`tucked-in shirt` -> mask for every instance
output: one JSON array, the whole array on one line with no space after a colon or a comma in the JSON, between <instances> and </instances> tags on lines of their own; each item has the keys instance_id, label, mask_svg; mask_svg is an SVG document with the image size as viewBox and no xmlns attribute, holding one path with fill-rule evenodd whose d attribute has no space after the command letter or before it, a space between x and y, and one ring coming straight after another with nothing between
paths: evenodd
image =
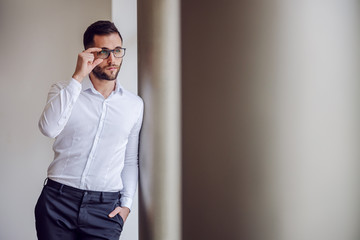
<instances>
[{"instance_id":1,"label":"tucked-in shirt","mask_svg":"<svg viewBox=\"0 0 360 240\"><path fill-rule=\"evenodd\" d=\"M106 99L96 90L88 77L81 83L73 79L67 82L54 84L49 91L47 103L39 121L39 128L44 135L55 139L53 146L54 158L48 169L48 177L63 184L85 190L114 192L112 191L121 191L121 206L131 208L133 196L136 190L138 177L138 147L139 133L141 128L143 115L143 102L141 98L124 89L117 81L113 92Z\"/></svg>"}]
</instances>

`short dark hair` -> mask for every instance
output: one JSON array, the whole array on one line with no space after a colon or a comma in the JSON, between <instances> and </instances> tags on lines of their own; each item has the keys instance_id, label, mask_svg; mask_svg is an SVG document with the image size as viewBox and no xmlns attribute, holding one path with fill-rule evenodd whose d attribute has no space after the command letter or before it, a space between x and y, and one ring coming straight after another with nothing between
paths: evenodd
<instances>
[{"instance_id":1,"label":"short dark hair","mask_svg":"<svg viewBox=\"0 0 360 240\"><path fill-rule=\"evenodd\" d=\"M122 43L123 41L122 36L116 27L113 22L101 20L92 24L88 27L84 33L83 40L84 48L86 49L90 47L94 42L94 35L108 35L113 33L117 33L120 37Z\"/></svg>"}]
</instances>

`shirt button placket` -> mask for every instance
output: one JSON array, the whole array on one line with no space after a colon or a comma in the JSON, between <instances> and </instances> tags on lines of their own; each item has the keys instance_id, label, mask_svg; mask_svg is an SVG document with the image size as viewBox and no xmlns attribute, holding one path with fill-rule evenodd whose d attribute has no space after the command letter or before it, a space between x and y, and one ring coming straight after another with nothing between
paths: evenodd
<instances>
[{"instance_id":1,"label":"shirt button placket","mask_svg":"<svg viewBox=\"0 0 360 240\"><path fill-rule=\"evenodd\" d=\"M84 188L86 176L87 176L90 169L90 166L95 157L95 154L96 150L100 137L103 127L105 117L107 108L107 102L105 99L102 105L102 112L100 118L100 119L95 137L92 148L91 149L88 160L87 159L86 165L84 171L82 175L81 182L81 188Z\"/></svg>"}]
</instances>

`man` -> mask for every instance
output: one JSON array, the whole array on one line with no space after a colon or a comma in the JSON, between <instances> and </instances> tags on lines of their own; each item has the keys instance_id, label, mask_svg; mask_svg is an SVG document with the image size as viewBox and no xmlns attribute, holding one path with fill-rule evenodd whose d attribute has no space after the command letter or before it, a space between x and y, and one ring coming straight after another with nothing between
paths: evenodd
<instances>
[{"instance_id":1,"label":"man","mask_svg":"<svg viewBox=\"0 0 360 240\"><path fill-rule=\"evenodd\" d=\"M39 122L39 128L44 135L56 139L53 146L54 158L48 169L48 178L37 203L35 209L36 226L38 239L43 240L118 239L131 208L133 196L136 190L138 175L138 142L143 116L143 103L141 98L125 90L118 82L117 78L125 52L121 35L113 23L106 21L98 21L89 26L84 34L84 51L78 54L77 65L71 80L65 83L58 83L53 85L50 90L45 108Z\"/></svg>"}]
</instances>

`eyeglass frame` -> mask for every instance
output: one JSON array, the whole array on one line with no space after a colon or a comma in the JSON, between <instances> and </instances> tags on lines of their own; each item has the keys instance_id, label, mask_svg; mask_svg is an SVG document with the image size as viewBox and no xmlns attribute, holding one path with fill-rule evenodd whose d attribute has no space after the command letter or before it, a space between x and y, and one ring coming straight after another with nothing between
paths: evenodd
<instances>
[{"instance_id":1,"label":"eyeglass frame","mask_svg":"<svg viewBox=\"0 0 360 240\"><path fill-rule=\"evenodd\" d=\"M103 48L102 51L105 50L108 52L108 56L105 58L99 58L101 59L105 59L109 58L110 54L113 53L113 56L116 58L122 58L124 57L126 52L126 48L119 47L115 47L117 48L111 50L106 48ZM117 49L122 49L124 52L122 56L120 57L116 57L114 53L114 51ZM97 52L96 53L97 57L98 55L101 51Z\"/></svg>"}]
</instances>

